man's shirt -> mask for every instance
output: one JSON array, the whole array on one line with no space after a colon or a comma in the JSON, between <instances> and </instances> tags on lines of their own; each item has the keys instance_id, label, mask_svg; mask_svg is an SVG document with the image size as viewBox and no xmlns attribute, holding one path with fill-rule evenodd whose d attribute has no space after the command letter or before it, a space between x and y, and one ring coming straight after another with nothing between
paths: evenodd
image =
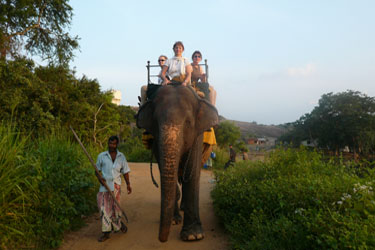
<instances>
[{"instance_id":1,"label":"man's shirt","mask_svg":"<svg viewBox=\"0 0 375 250\"><path fill-rule=\"evenodd\" d=\"M98 170L102 172L102 175L111 191L114 191L114 183L121 185L121 174L125 174L131 171L130 170L130 169L123 153L117 151L117 153L115 161L113 162L109 152L107 151L106 151L99 154L97 160L96 167L97 165ZM107 191L104 186L100 185L99 193L100 192L105 192Z\"/></svg>"}]
</instances>

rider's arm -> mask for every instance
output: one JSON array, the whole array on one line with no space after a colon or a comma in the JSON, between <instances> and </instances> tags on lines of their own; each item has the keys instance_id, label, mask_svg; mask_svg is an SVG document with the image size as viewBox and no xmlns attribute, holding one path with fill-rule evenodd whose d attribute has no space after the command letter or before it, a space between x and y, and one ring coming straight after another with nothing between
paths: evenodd
<instances>
[{"instance_id":1,"label":"rider's arm","mask_svg":"<svg viewBox=\"0 0 375 250\"><path fill-rule=\"evenodd\" d=\"M183 86L187 86L191 81L192 66L189 64L185 66L186 77L183 83L182 84Z\"/></svg>"},{"instance_id":2,"label":"rider's arm","mask_svg":"<svg viewBox=\"0 0 375 250\"><path fill-rule=\"evenodd\" d=\"M168 66L164 65L162 69L161 75L162 81L163 79L162 85L166 85L170 83L171 82L167 79L166 75L167 69L168 71Z\"/></svg>"}]
</instances>

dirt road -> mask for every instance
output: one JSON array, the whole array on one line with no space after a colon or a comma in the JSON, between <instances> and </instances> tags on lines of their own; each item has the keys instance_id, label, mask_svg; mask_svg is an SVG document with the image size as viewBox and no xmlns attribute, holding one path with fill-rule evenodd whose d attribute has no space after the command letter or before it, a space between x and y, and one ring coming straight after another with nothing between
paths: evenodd
<instances>
[{"instance_id":1,"label":"dirt road","mask_svg":"<svg viewBox=\"0 0 375 250\"><path fill-rule=\"evenodd\" d=\"M222 250L229 249L228 241L223 229L218 223L217 219L214 215L212 201L210 196L210 192L213 187L212 181L213 177L211 171L202 170L201 174L200 195L200 215L205 235L204 240L193 242L184 242L180 240L179 235L182 225L176 225L172 226L168 241L164 243L159 242L158 236L160 209L160 188L156 188L152 183L150 175L149 164L145 163L130 163L131 172L130 177L133 193L129 195L125 193L126 187L123 183L122 192L121 204L129 219L128 232L125 234L120 233L112 234L110 239L101 243L97 241L101 231L101 227L98 213L89 219L88 225L77 232L73 232L66 235L61 250L74 249L80 250L111 249L129 249L133 250L154 249L168 249L173 250L208 249ZM153 167L153 172L156 180L159 184L159 175L156 163Z\"/></svg>"}]
</instances>

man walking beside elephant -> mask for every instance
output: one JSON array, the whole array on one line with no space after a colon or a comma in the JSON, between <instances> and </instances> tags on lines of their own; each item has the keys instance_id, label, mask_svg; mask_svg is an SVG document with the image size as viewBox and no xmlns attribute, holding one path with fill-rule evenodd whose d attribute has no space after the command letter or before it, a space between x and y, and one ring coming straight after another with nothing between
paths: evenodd
<instances>
[{"instance_id":1,"label":"man walking beside elephant","mask_svg":"<svg viewBox=\"0 0 375 250\"><path fill-rule=\"evenodd\" d=\"M226 169L231 165L235 163L236 159L236 153L232 146L233 145L229 145L229 149L230 157L227 163L225 164L224 169Z\"/></svg>"},{"instance_id":2,"label":"man walking beside elephant","mask_svg":"<svg viewBox=\"0 0 375 250\"><path fill-rule=\"evenodd\" d=\"M106 183L115 196L118 203L120 202L121 188L121 174L123 174L127 187L128 195L133 191L130 185L129 174L130 170L125 157L123 153L119 152L117 148L119 141L118 136L111 136L108 141L108 151L103 152L98 155L96 166L103 176L98 176L101 183L107 182ZM101 185L97 196L98 209L99 208L102 225L102 234L98 241L102 242L108 239L112 230L116 232L121 230L124 234L127 230L126 226L121 221L121 210L115 203L111 195L107 191L103 185Z\"/></svg>"}]
</instances>

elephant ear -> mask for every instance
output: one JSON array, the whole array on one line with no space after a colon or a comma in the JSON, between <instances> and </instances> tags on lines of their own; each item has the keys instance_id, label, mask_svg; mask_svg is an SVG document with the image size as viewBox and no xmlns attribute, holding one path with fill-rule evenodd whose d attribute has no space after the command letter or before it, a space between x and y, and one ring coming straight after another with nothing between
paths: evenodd
<instances>
[{"instance_id":1,"label":"elephant ear","mask_svg":"<svg viewBox=\"0 0 375 250\"><path fill-rule=\"evenodd\" d=\"M150 132L151 132L152 126L153 108L152 102L147 102L142 106L136 115L136 124L138 128L143 128Z\"/></svg>"},{"instance_id":2,"label":"elephant ear","mask_svg":"<svg viewBox=\"0 0 375 250\"><path fill-rule=\"evenodd\" d=\"M197 129L198 133L201 133L205 131L218 124L218 122L219 122L217 109L207 101L203 99L199 101L200 105L198 112L197 119Z\"/></svg>"}]
</instances>

